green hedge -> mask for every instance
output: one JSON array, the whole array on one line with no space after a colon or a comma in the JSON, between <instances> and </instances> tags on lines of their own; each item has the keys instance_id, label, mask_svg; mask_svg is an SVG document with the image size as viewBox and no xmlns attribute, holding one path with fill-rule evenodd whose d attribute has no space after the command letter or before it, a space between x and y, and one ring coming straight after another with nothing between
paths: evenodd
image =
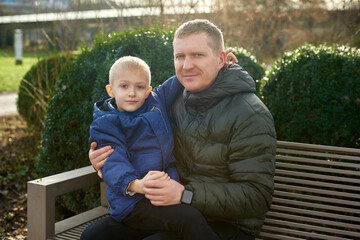
<instances>
[{"instance_id":1,"label":"green hedge","mask_svg":"<svg viewBox=\"0 0 360 240\"><path fill-rule=\"evenodd\" d=\"M337 45L329 46L324 45L316 46L306 44L291 52L286 53L277 60L267 78L267 82L263 90L263 100L273 114L279 140L283 140L360 148L360 139L359 122L360 116L360 49Z\"/></svg>"},{"instance_id":2,"label":"green hedge","mask_svg":"<svg viewBox=\"0 0 360 240\"><path fill-rule=\"evenodd\" d=\"M97 34L92 48L83 45L81 54L77 57L61 75L57 83L57 90L50 103L46 118L41 150L38 166L43 175L49 175L89 165L88 153L89 147L88 142L89 132L88 128L92 121L93 103L106 95L105 86L108 82L108 71L113 63L122 56L131 55L144 59L150 66L152 77L152 86L156 86L175 74L174 70L172 42L173 38L173 31L158 27L148 29L142 29L119 33L112 33L107 35ZM84 193L75 194L61 200L61 206L73 212L81 211L85 208L95 206L98 193L89 190L85 195L85 200L80 201ZM243 58L252 60L248 54ZM243 56L239 51L236 56ZM79 206L79 202L85 205Z\"/></svg>"},{"instance_id":3,"label":"green hedge","mask_svg":"<svg viewBox=\"0 0 360 240\"><path fill-rule=\"evenodd\" d=\"M50 100L53 95L56 81L61 71L66 67L67 63L73 59L71 54L65 53L67 54L60 54L54 55L45 59L41 59L26 73L21 82L19 88L17 104L17 108L19 113L27 123L29 127L33 129L33 131L41 132L44 125L44 119L47 107Z\"/></svg>"}]
</instances>

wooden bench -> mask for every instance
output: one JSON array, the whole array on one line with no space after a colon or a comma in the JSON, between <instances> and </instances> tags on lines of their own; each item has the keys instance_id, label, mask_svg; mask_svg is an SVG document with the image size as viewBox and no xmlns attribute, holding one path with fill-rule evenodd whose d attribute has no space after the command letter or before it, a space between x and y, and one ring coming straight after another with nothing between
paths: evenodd
<instances>
[{"instance_id":1,"label":"wooden bench","mask_svg":"<svg viewBox=\"0 0 360 240\"><path fill-rule=\"evenodd\" d=\"M270 210L266 216L265 222L257 239L274 239L278 240L315 239L333 240L348 239L360 239L360 149L347 148L278 141L277 149L274 199ZM100 180L92 167L86 167L28 182L28 240L55 239L79 239L81 233L86 226L94 220L107 215L107 203L105 193L105 184ZM62 221L55 223L55 197L75 190L100 183L101 192L101 206Z\"/></svg>"}]
</instances>

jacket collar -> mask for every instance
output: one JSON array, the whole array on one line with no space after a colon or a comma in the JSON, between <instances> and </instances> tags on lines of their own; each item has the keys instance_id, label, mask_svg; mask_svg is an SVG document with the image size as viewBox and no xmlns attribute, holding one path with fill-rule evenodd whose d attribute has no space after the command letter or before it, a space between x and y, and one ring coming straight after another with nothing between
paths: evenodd
<instances>
[{"instance_id":1,"label":"jacket collar","mask_svg":"<svg viewBox=\"0 0 360 240\"><path fill-rule=\"evenodd\" d=\"M240 93L256 93L255 83L251 76L238 65L237 64L233 64L226 68L222 68L219 72L214 83L210 87L203 91L196 93L189 92L185 89L183 93L183 97L186 108L190 113L194 114L198 113L203 112L212 107L224 97Z\"/></svg>"}]
</instances>

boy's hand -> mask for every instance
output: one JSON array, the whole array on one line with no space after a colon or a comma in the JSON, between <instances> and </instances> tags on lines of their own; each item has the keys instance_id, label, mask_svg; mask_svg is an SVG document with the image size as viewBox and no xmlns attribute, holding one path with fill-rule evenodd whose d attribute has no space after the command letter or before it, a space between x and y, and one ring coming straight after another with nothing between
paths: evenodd
<instances>
[{"instance_id":1,"label":"boy's hand","mask_svg":"<svg viewBox=\"0 0 360 240\"><path fill-rule=\"evenodd\" d=\"M91 145L89 152L89 158L91 163L97 172L100 178L102 178L102 173L101 169L104 165L108 157L112 154L114 150L110 147L112 146L106 146L102 148L96 150L97 144L96 142L92 142Z\"/></svg>"},{"instance_id":2,"label":"boy's hand","mask_svg":"<svg viewBox=\"0 0 360 240\"><path fill-rule=\"evenodd\" d=\"M227 49L225 52L226 60L225 58L226 62L224 66L225 66L226 69L230 64L230 61L232 61L232 63L237 63L238 61L236 57L232 52L232 49Z\"/></svg>"},{"instance_id":3,"label":"boy's hand","mask_svg":"<svg viewBox=\"0 0 360 240\"><path fill-rule=\"evenodd\" d=\"M154 180L159 180L166 181L170 180L170 178L167 173L160 171L149 171L141 180L137 179L136 179L129 184L128 190L132 191L133 192L144 194L144 183L145 181Z\"/></svg>"}]
</instances>

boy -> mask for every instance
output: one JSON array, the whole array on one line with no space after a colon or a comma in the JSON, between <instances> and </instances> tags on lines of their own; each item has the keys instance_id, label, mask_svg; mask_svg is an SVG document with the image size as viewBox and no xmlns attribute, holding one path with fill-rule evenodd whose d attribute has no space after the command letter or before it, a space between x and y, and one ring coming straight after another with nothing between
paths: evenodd
<instances>
[{"instance_id":1,"label":"boy","mask_svg":"<svg viewBox=\"0 0 360 240\"><path fill-rule=\"evenodd\" d=\"M105 98L94 104L94 120L90 127L90 137L89 142L97 142L99 148L110 144L115 152L108 158L102 170L104 180L108 185L106 192L110 207L110 214L116 221L124 223L135 229L150 233L165 231L178 232L185 239L219 239L199 211L187 204L181 204L164 207L157 207L152 205L149 200L144 197L143 184L145 180L156 179L171 179L179 181L179 177L175 168L175 159L172 154L173 146L173 136L166 112L170 107L175 98L183 91L183 87L176 78L161 85L153 91L150 85L151 76L149 67L144 61L138 58L129 56L121 58L114 63L109 72L109 84L105 87L111 98Z\"/></svg>"}]
</instances>

